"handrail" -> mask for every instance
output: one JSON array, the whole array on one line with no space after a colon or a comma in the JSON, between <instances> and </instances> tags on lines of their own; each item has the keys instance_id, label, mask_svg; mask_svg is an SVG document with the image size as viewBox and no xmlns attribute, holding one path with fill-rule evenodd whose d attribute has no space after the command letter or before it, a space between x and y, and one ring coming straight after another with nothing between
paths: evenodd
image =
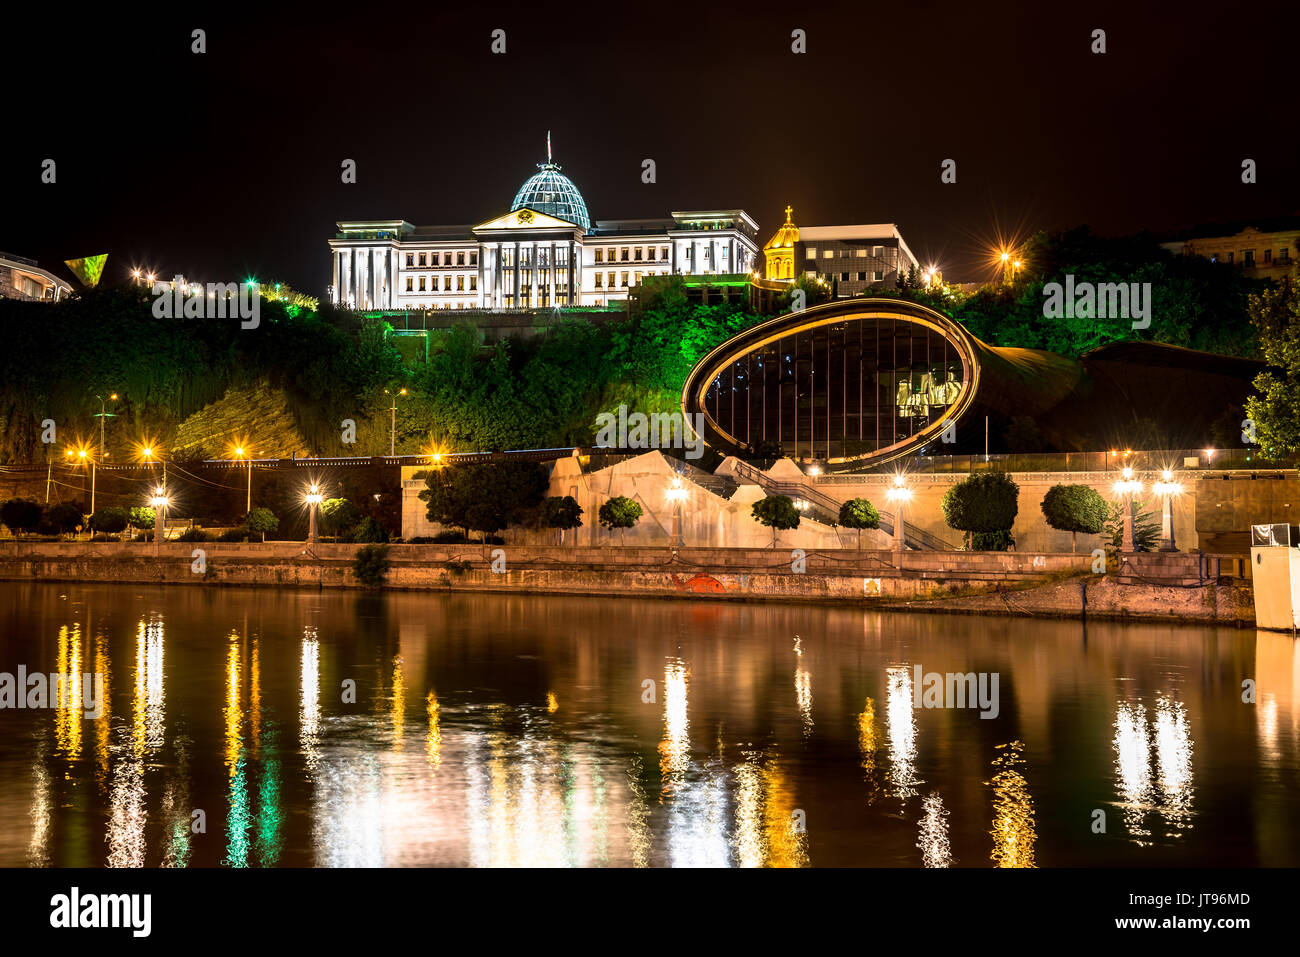
<instances>
[{"instance_id":1,"label":"handrail","mask_svg":"<svg viewBox=\"0 0 1300 957\"><path fill-rule=\"evenodd\" d=\"M818 506L819 510L828 516L830 524L838 524L840 502L802 482L788 482L775 479L748 463L736 461L734 465L737 473L769 492L805 499ZM911 547L919 549L948 551L955 550L954 546L933 534L904 521L904 535L906 543ZM893 535L895 528L895 517L893 513L879 510L881 530Z\"/></svg>"}]
</instances>

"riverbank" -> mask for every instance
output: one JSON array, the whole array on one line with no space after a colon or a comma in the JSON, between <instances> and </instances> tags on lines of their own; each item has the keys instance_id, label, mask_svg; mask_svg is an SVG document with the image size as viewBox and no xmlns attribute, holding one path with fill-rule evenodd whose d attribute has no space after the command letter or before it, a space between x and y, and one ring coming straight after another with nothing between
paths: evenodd
<instances>
[{"instance_id":1,"label":"riverbank","mask_svg":"<svg viewBox=\"0 0 1300 957\"><path fill-rule=\"evenodd\" d=\"M751 601L853 603L900 610L1032 617L1178 621L1254 625L1250 583L1211 578L1198 553L1127 555L1121 573L1093 574L1090 554L1006 552L946 552L833 549L803 552L786 549L646 548L398 544L389 547L390 570L385 588L393 590L681 598ZM362 588L351 567L357 545L288 543L6 543L0 544L0 580L314 588Z\"/></svg>"}]
</instances>

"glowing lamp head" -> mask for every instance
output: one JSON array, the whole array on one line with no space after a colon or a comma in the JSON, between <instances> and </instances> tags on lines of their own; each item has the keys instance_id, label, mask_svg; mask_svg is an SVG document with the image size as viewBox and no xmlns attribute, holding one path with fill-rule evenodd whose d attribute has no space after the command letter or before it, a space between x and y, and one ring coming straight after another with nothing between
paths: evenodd
<instances>
[{"instance_id":1,"label":"glowing lamp head","mask_svg":"<svg viewBox=\"0 0 1300 957\"><path fill-rule=\"evenodd\" d=\"M820 467L816 465L810 465L807 471L807 474L814 477L818 476L820 473Z\"/></svg>"},{"instance_id":2,"label":"glowing lamp head","mask_svg":"<svg viewBox=\"0 0 1300 957\"><path fill-rule=\"evenodd\" d=\"M1124 467L1122 470L1122 476L1125 481L1131 480L1133 476L1133 469L1130 467Z\"/></svg>"},{"instance_id":3,"label":"glowing lamp head","mask_svg":"<svg viewBox=\"0 0 1300 957\"><path fill-rule=\"evenodd\" d=\"M312 484L305 496L306 503L312 506L318 506L323 500L323 494L321 493L317 484Z\"/></svg>"},{"instance_id":4,"label":"glowing lamp head","mask_svg":"<svg viewBox=\"0 0 1300 957\"><path fill-rule=\"evenodd\" d=\"M169 501L165 488L159 487L154 490L153 495L150 500L150 504L156 508L166 508Z\"/></svg>"},{"instance_id":5,"label":"glowing lamp head","mask_svg":"<svg viewBox=\"0 0 1300 957\"><path fill-rule=\"evenodd\" d=\"M79 458L85 460L88 456L87 450L83 449L79 449L78 454Z\"/></svg>"}]
</instances>

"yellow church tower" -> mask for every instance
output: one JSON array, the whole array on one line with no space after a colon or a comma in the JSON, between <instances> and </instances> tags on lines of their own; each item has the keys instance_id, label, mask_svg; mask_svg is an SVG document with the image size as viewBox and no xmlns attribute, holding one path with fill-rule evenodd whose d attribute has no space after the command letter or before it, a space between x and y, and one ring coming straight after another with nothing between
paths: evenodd
<instances>
[{"instance_id":1,"label":"yellow church tower","mask_svg":"<svg viewBox=\"0 0 1300 957\"><path fill-rule=\"evenodd\" d=\"M765 262L765 278L771 280L794 280L794 248L799 239L799 230L792 220L792 206L785 207L786 221L763 247Z\"/></svg>"}]
</instances>

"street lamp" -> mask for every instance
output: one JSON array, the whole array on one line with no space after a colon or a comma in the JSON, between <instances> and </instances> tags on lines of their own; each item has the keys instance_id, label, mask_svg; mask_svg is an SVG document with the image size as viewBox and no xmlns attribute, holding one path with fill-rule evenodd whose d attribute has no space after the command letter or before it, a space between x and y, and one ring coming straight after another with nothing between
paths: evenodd
<instances>
[{"instance_id":1,"label":"street lamp","mask_svg":"<svg viewBox=\"0 0 1300 957\"><path fill-rule=\"evenodd\" d=\"M1183 493L1183 486L1175 480L1171 469L1164 469L1161 474L1161 480L1153 483L1153 490L1162 500L1162 530L1161 551L1176 551L1175 536L1173 524L1173 508L1175 499Z\"/></svg>"},{"instance_id":2,"label":"street lamp","mask_svg":"<svg viewBox=\"0 0 1300 957\"><path fill-rule=\"evenodd\" d=\"M95 459L91 456L86 448L84 446L77 448L76 457L77 464L89 464L91 475L91 491L90 514L93 515L95 511L96 466Z\"/></svg>"},{"instance_id":3,"label":"street lamp","mask_svg":"<svg viewBox=\"0 0 1300 957\"><path fill-rule=\"evenodd\" d=\"M251 485L252 463L251 457L247 458L248 466L247 492L246 511L246 515L251 512ZM237 460L244 460L248 450L241 444L237 444L234 448L234 454Z\"/></svg>"},{"instance_id":4,"label":"street lamp","mask_svg":"<svg viewBox=\"0 0 1300 957\"><path fill-rule=\"evenodd\" d=\"M674 548L680 548L684 547L682 523L682 509L681 504L689 494L688 490L684 487L680 476L676 476L665 493L666 500L675 503L674 523L676 527L674 535Z\"/></svg>"},{"instance_id":5,"label":"street lamp","mask_svg":"<svg viewBox=\"0 0 1300 957\"><path fill-rule=\"evenodd\" d=\"M407 396L407 388L402 388L395 393L385 388L384 393L392 397L391 416L390 447L390 456L395 455L395 423L396 401L399 396Z\"/></svg>"},{"instance_id":6,"label":"street lamp","mask_svg":"<svg viewBox=\"0 0 1300 957\"><path fill-rule=\"evenodd\" d=\"M155 490L150 502L155 511L155 543L160 544L165 537L166 512L169 502L165 487L159 486Z\"/></svg>"},{"instance_id":7,"label":"street lamp","mask_svg":"<svg viewBox=\"0 0 1300 957\"><path fill-rule=\"evenodd\" d=\"M901 473L894 476L893 483L886 493L886 500L895 503L894 531L895 547L900 554L905 548L905 534L904 511L905 506L912 496L912 490L906 486L905 476Z\"/></svg>"},{"instance_id":8,"label":"street lamp","mask_svg":"<svg viewBox=\"0 0 1300 957\"><path fill-rule=\"evenodd\" d=\"M105 446L105 418L112 417L116 414L106 412L106 401L118 401L118 395L114 392L106 399L98 395L95 396L101 403L101 412L95 417L99 417L101 421L101 435L100 450L101 458L107 456L107 452Z\"/></svg>"},{"instance_id":9,"label":"street lamp","mask_svg":"<svg viewBox=\"0 0 1300 957\"><path fill-rule=\"evenodd\" d=\"M1132 553L1136 551L1134 524L1134 513L1135 507L1134 496L1142 492L1144 487L1142 482L1135 478L1133 468L1126 466L1121 470L1121 479L1114 483L1113 490L1124 501L1123 516L1123 529L1121 547L1121 551Z\"/></svg>"},{"instance_id":10,"label":"street lamp","mask_svg":"<svg viewBox=\"0 0 1300 957\"><path fill-rule=\"evenodd\" d=\"M316 544L318 540L317 510L324 497L317 484L313 483L305 496L305 500L309 507L309 543Z\"/></svg>"}]
</instances>

